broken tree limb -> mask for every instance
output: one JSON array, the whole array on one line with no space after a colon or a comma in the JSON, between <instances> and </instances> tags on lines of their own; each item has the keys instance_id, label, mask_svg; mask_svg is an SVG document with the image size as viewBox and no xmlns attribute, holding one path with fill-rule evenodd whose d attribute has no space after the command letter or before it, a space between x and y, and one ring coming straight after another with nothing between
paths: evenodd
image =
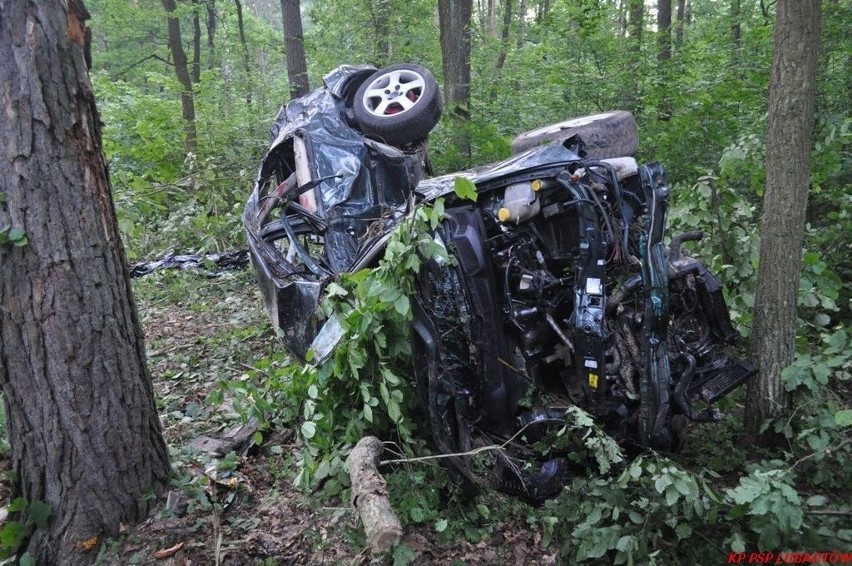
<instances>
[{"instance_id":1,"label":"broken tree limb","mask_svg":"<svg viewBox=\"0 0 852 566\"><path fill-rule=\"evenodd\" d=\"M383 449L382 442L376 437L368 436L359 440L348 458L349 470L352 486L352 504L359 512L371 551L376 554L389 550L398 543L402 535L402 528L387 496L387 485L377 468Z\"/></svg>"}]
</instances>

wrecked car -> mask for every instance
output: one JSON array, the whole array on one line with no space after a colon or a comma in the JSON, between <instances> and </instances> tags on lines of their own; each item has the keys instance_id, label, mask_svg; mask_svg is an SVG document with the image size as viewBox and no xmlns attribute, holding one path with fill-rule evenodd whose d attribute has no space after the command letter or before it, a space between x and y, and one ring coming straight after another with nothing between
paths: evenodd
<instances>
[{"instance_id":1,"label":"wrecked car","mask_svg":"<svg viewBox=\"0 0 852 566\"><path fill-rule=\"evenodd\" d=\"M500 163L431 179L425 141L442 111L438 86L430 71L414 64L382 68L342 66L325 77L323 87L282 107L272 128L273 140L262 163L243 217L252 260L271 319L289 352L302 360L310 348L322 359L339 339L339 325L322 317L319 307L325 285L340 273L357 271L378 261L391 232L412 206L445 198L445 217L433 235L455 262L428 261L421 270L412 302L413 382L432 444L443 454L460 454L487 443L505 445L493 465L492 480L497 488L537 502L557 494L567 482L572 463L568 455L531 449L564 422L568 407L577 406L592 414L606 431L623 445L674 451L682 444L686 421L715 421L721 416L713 405L756 373L753 365L728 353L740 334L732 327L719 279L681 249L684 242L701 238L701 232L681 233L665 244L668 189L662 165L636 163L637 127L630 112L614 111L555 124L516 137L512 157ZM452 477L461 484L477 484L467 458L450 457ZM453 189L457 176L467 178L476 186L476 202L457 197Z\"/></svg>"}]
</instances>

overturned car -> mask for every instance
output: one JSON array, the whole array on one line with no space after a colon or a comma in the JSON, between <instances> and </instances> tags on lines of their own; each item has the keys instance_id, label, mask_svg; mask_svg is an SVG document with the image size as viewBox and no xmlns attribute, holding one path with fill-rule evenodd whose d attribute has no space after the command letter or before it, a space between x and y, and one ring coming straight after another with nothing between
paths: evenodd
<instances>
[{"instance_id":1,"label":"overturned car","mask_svg":"<svg viewBox=\"0 0 852 566\"><path fill-rule=\"evenodd\" d=\"M321 357L329 353L339 332L334 320L323 320L318 309L325 285L340 273L355 271L376 263L390 234L411 207L445 197L445 216L434 235L455 262L429 261L421 270L413 303L412 340L416 389L433 446L445 454L463 453L485 443L506 445L494 464L493 479L497 488L537 502L556 494L566 482L572 463L566 454L531 448L563 423L569 406L578 406L594 415L603 428L624 445L675 451L683 441L684 422L718 420L714 403L754 375L754 366L726 352L740 337L731 324L718 278L680 249L685 241L701 238L701 232L682 233L664 244L668 190L662 166L636 163L637 127L629 112L617 111L568 121L518 136L513 143L513 157L498 164L431 179L425 139L441 115L440 93L431 72L414 64L385 68L343 66L326 76L323 88L287 104L275 119L272 144L262 163L243 217L251 256L270 316L289 352L302 359L310 348ZM476 483L467 459L453 456L451 470L456 481ZM453 184L460 175L476 186L476 202L456 197Z\"/></svg>"}]
</instances>

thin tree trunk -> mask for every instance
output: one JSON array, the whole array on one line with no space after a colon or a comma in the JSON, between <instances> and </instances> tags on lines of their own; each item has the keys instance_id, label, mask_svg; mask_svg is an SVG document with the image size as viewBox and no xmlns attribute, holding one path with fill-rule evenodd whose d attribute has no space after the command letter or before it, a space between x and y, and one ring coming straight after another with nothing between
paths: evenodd
<instances>
[{"instance_id":1,"label":"thin tree trunk","mask_svg":"<svg viewBox=\"0 0 852 566\"><path fill-rule=\"evenodd\" d=\"M493 38L498 36L497 30L496 19L496 0L488 0L487 5L487 14L488 32Z\"/></svg>"},{"instance_id":2,"label":"thin tree trunk","mask_svg":"<svg viewBox=\"0 0 852 566\"><path fill-rule=\"evenodd\" d=\"M216 20L216 11L215 0L206 0L207 17L206 20L208 54L208 70L211 70L217 67L215 44Z\"/></svg>"},{"instance_id":3,"label":"thin tree trunk","mask_svg":"<svg viewBox=\"0 0 852 566\"><path fill-rule=\"evenodd\" d=\"M201 65L201 30L199 10L198 0L193 0L193 14L192 18L193 28L193 39L192 43L193 49L192 74L192 80L193 84L198 84L200 81Z\"/></svg>"},{"instance_id":4,"label":"thin tree trunk","mask_svg":"<svg viewBox=\"0 0 852 566\"><path fill-rule=\"evenodd\" d=\"M741 61L741 0L731 0L730 9L730 24L732 48L732 61L734 65L739 65Z\"/></svg>"},{"instance_id":5,"label":"thin tree trunk","mask_svg":"<svg viewBox=\"0 0 852 566\"><path fill-rule=\"evenodd\" d=\"M678 0L676 18L674 46L676 51L680 50L682 46L685 21L684 20L685 8L686 0Z\"/></svg>"},{"instance_id":6,"label":"thin tree trunk","mask_svg":"<svg viewBox=\"0 0 852 566\"><path fill-rule=\"evenodd\" d=\"M471 154L470 140L466 130L469 118L470 88L470 49L471 43L470 28L472 9L472 0L438 0L440 36L444 81L444 94L446 105L454 120L453 141L460 155L469 158Z\"/></svg>"},{"instance_id":7,"label":"thin tree trunk","mask_svg":"<svg viewBox=\"0 0 852 566\"><path fill-rule=\"evenodd\" d=\"M626 85L627 91L625 99L627 108L637 115L640 109L640 78L642 34L644 23L644 0L629 0L628 9L628 22L629 40L628 63L631 75L635 79Z\"/></svg>"},{"instance_id":8,"label":"thin tree trunk","mask_svg":"<svg viewBox=\"0 0 852 566\"><path fill-rule=\"evenodd\" d=\"M658 10L657 25L657 39L658 51L657 55L659 79L657 85L660 98L658 113L658 120L666 121L670 119L672 111L671 99L669 93L671 49L671 23L672 9L671 0L658 0L657 6Z\"/></svg>"},{"instance_id":9,"label":"thin tree trunk","mask_svg":"<svg viewBox=\"0 0 852 566\"><path fill-rule=\"evenodd\" d=\"M519 21L518 28L517 47L518 49L522 48L525 41L526 14L527 8L527 0L520 0L519 5Z\"/></svg>"},{"instance_id":10,"label":"thin tree trunk","mask_svg":"<svg viewBox=\"0 0 852 566\"><path fill-rule=\"evenodd\" d=\"M303 34L301 16L300 0L281 0L281 6L285 37L286 58L291 99L306 94L309 90L309 86L306 61L303 42Z\"/></svg>"},{"instance_id":11,"label":"thin tree trunk","mask_svg":"<svg viewBox=\"0 0 852 566\"><path fill-rule=\"evenodd\" d=\"M776 9L775 52L770 82L766 155L766 185L757 288L755 298L752 346L760 374L749 383L745 410L747 430L753 439L766 418L778 416L789 407L790 400L781 380L781 371L793 362L795 349L797 295L802 264L802 248L809 188L810 151L812 143L821 21L821 2L817 0L778 0Z\"/></svg>"},{"instance_id":12,"label":"thin tree trunk","mask_svg":"<svg viewBox=\"0 0 852 566\"><path fill-rule=\"evenodd\" d=\"M243 9L240 0L234 0L237 12L238 24L238 29L242 54L243 63L245 74L246 96L246 103L251 104L251 98L252 94L251 87L251 71L248 47L245 34L243 15Z\"/></svg>"},{"instance_id":13,"label":"thin tree trunk","mask_svg":"<svg viewBox=\"0 0 852 566\"><path fill-rule=\"evenodd\" d=\"M182 43L179 19L175 16L176 6L175 0L162 0L163 5L168 14L168 22L169 44L174 64L176 75L181 85L182 116L184 121L186 149L190 153L197 153L197 141L196 122L192 82L187 64L187 58Z\"/></svg>"},{"instance_id":14,"label":"thin tree trunk","mask_svg":"<svg viewBox=\"0 0 852 566\"><path fill-rule=\"evenodd\" d=\"M370 5L371 13L374 26L375 38L374 43L377 51L374 58L374 62L378 68L387 65L391 56L390 29L389 21L391 9L390 0L371 0Z\"/></svg>"},{"instance_id":15,"label":"thin tree trunk","mask_svg":"<svg viewBox=\"0 0 852 566\"><path fill-rule=\"evenodd\" d=\"M501 46L495 68L498 74L501 72L504 67L509 47L509 40L511 25L513 0L504 0L504 9L501 36Z\"/></svg>"},{"instance_id":16,"label":"thin tree trunk","mask_svg":"<svg viewBox=\"0 0 852 566\"><path fill-rule=\"evenodd\" d=\"M63 2L6 2L0 20L0 139L3 149L0 165L5 201L0 207L0 224L23 230L29 241L21 247L0 244L0 379L6 411L16 495L46 504L53 511L46 528L37 528L26 545L36 563L50 566L87 564L95 560L98 550L85 550L84 540L103 540L144 519L154 503L150 496L164 490L170 469L148 373L143 338L133 300L101 143L100 124L84 58L87 12L79 0Z\"/></svg>"}]
</instances>

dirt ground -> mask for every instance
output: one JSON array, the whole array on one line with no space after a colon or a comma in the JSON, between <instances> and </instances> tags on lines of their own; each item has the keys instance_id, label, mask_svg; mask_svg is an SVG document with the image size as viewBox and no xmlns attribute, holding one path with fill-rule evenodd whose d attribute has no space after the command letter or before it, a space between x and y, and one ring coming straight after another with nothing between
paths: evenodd
<instances>
[{"instance_id":1,"label":"dirt ground","mask_svg":"<svg viewBox=\"0 0 852 566\"><path fill-rule=\"evenodd\" d=\"M243 424L228 398L220 406L206 402L220 380L247 379L255 359L280 356L278 343L267 320L250 270L213 279L191 272L156 273L134 283L164 435L171 453L174 475L170 493L154 516L116 540L107 541L99 557L98 564L218 565L341 564L394 563L393 557L373 558L364 546L359 520L347 501L299 492L293 487L295 436L288 430L267 431L261 446L241 451L237 458L221 459L205 452L199 438L222 438ZM523 515L504 524L494 525L490 535L474 544L464 540L446 542L431 528L408 529L403 539L410 564L556 564L555 552L540 547L540 534L530 532Z\"/></svg>"}]
</instances>

